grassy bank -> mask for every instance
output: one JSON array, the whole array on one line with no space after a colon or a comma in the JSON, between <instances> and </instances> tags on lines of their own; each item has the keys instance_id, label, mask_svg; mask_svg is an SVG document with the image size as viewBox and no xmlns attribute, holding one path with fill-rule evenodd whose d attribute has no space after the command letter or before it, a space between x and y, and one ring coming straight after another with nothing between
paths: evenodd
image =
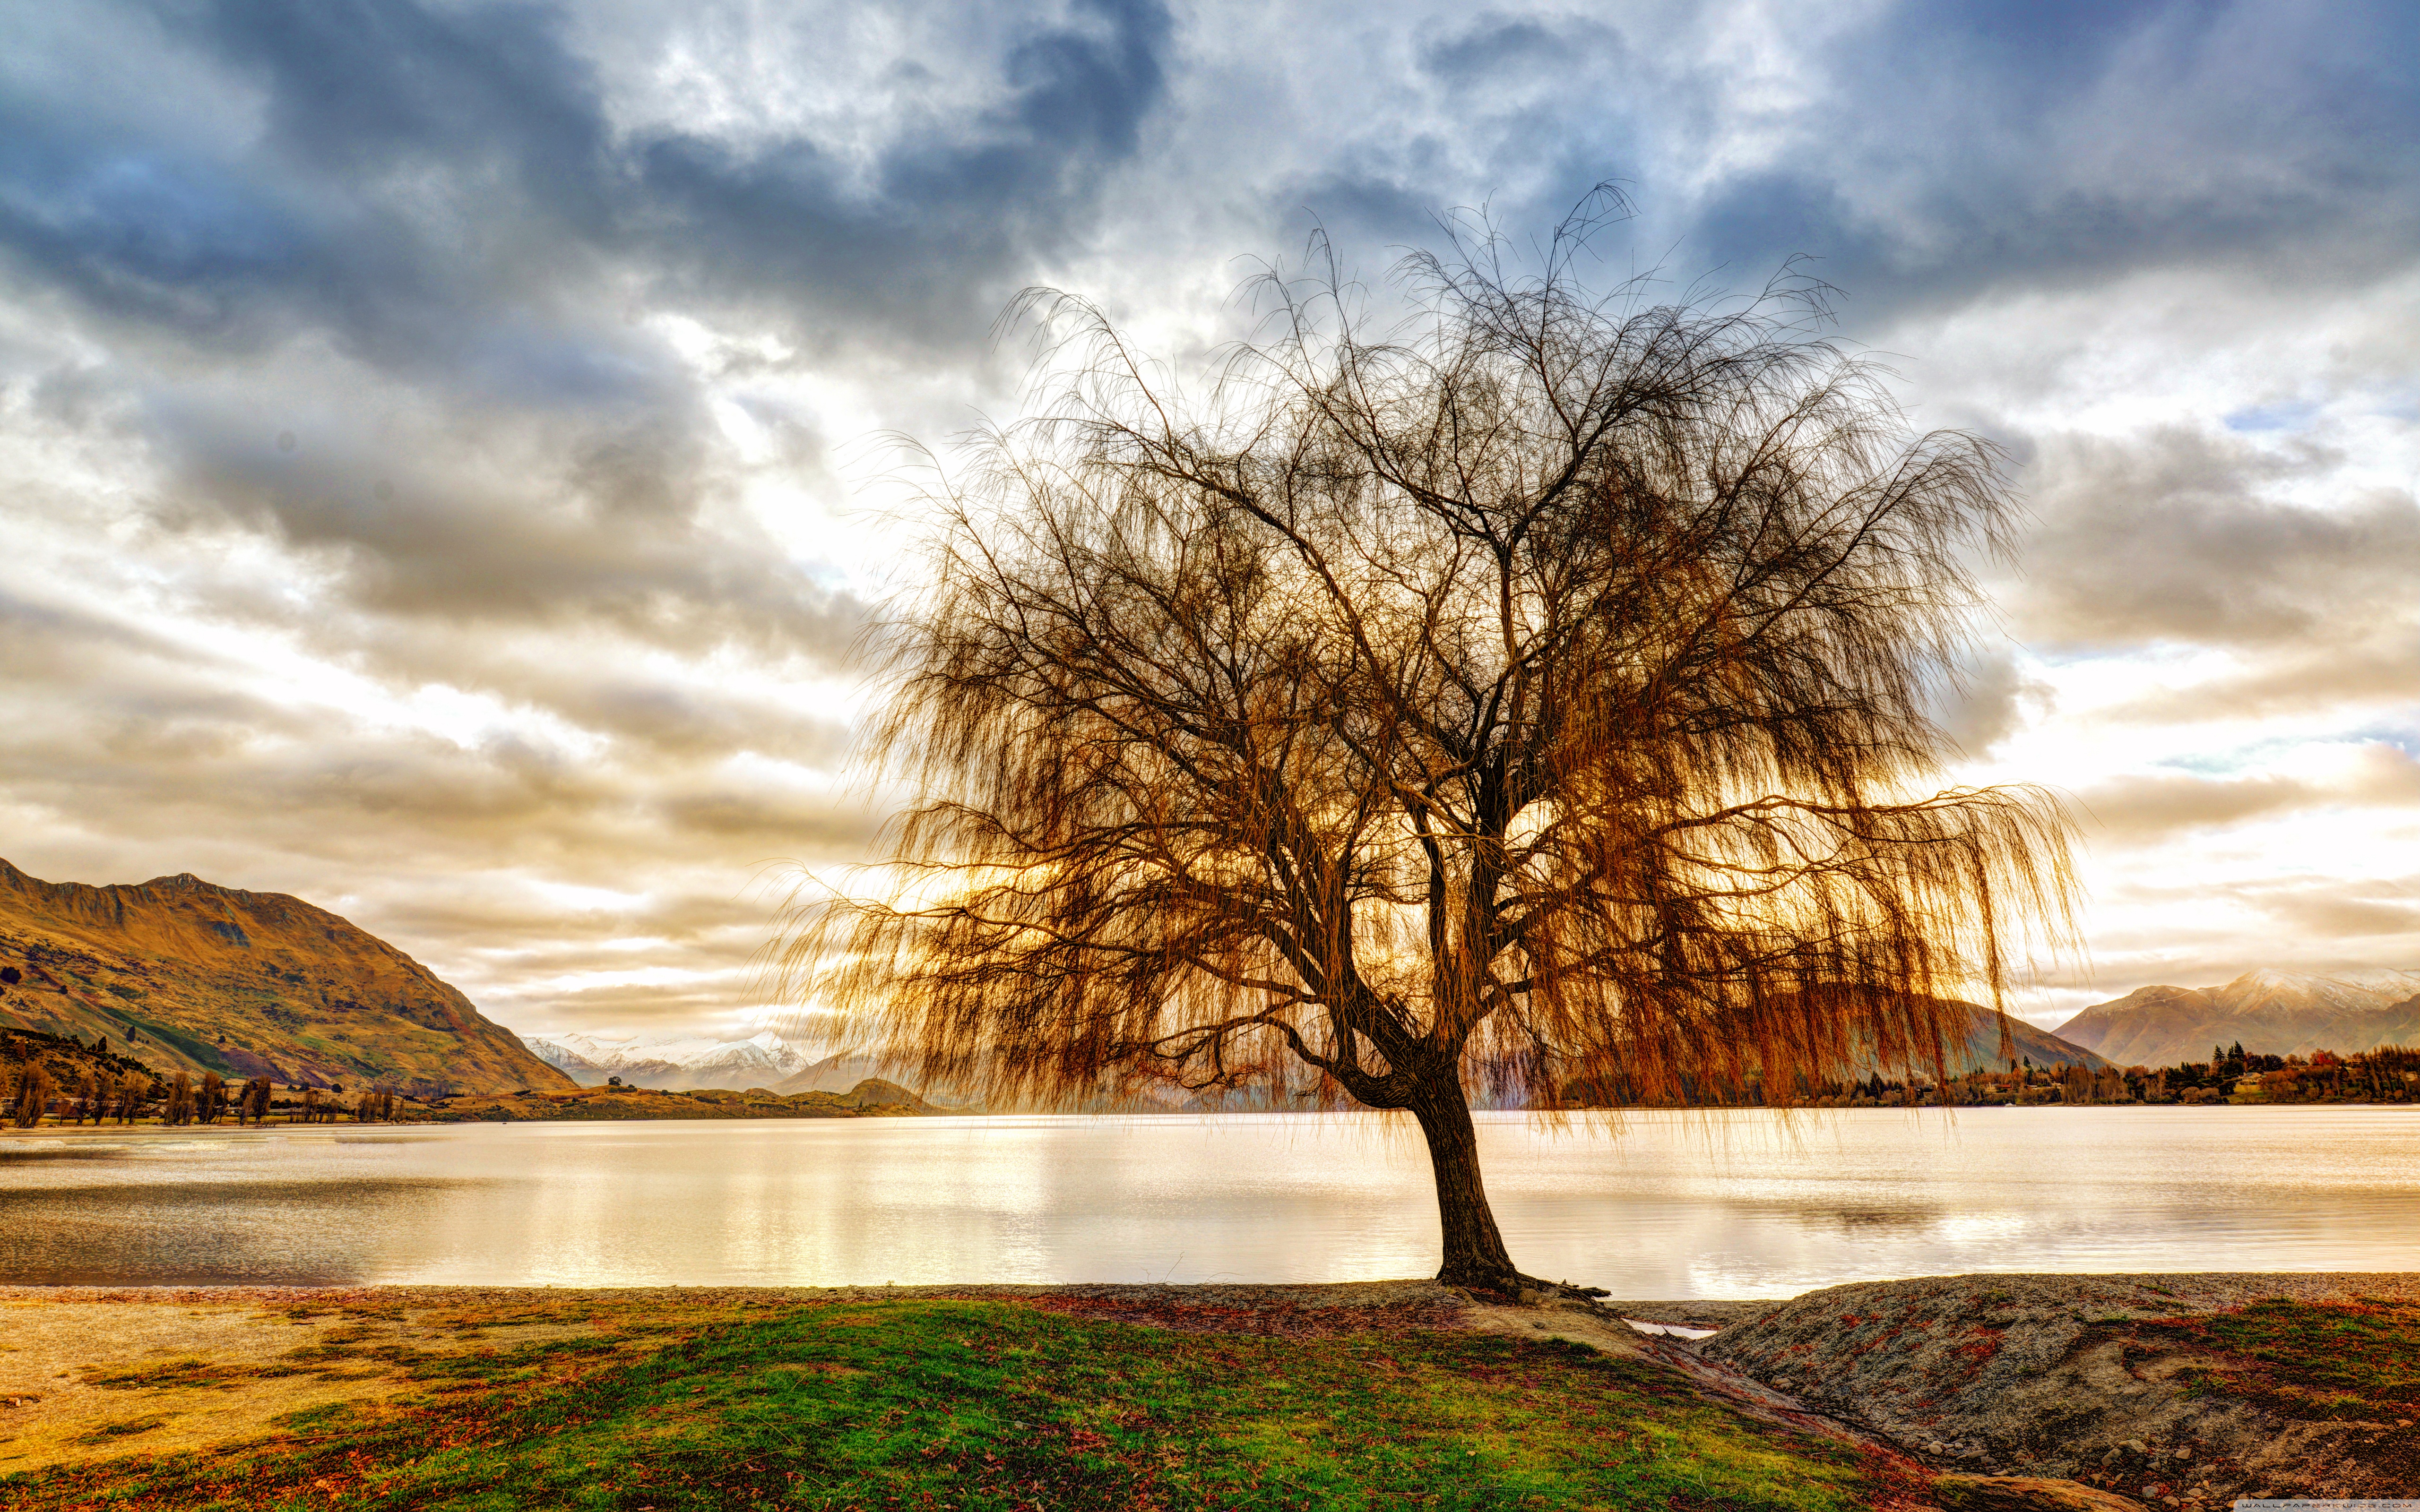
<instances>
[{"instance_id":1,"label":"grassy bank","mask_svg":"<svg viewBox=\"0 0 2420 1512\"><path fill-rule=\"evenodd\" d=\"M1317 1507L1862 1509L1885 1498L1853 1450L1747 1419L1704 1399L1666 1367L1563 1342L1449 1331L1298 1331L1295 1336L1170 1331L1003 1300L768 1300L516 1293L504 1301L371 1292L241 1320L257 1329L287 1329L274 1350L225 1342L216 1351L85 1367L75 1421L54 1420L77 1457L0 1478L0 1508L131 1507L656 1508L1313 1508ZM201 1442L179 1415L250 1391L276 1412L230 1442Z\"/></svg>"}]
</instances>

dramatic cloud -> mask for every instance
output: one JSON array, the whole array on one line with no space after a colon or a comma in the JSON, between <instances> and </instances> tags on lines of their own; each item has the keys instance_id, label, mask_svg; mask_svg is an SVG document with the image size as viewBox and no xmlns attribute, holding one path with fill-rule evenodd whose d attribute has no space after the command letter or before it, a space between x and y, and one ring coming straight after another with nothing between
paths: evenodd
<instances>
[{"instance_id":1,"label":"dramatic cloud","mask_svg":"<svg viewBox=\"0 0 2420 1512\"><path fill-rule=\"evenodd\" d=\"M2040 1017L2157 980L2222 980L2226 964L2420 965L2407 856L2420 834L2420 20L2405 4L1853 5L1790 18L1746 3L1621 9L1163 6L1153 0L554 6L474 0L107 0L16 9L0 87L0 855L43 876L111 882L181 871L305 895L397 940L520 1028L715 1027L763 1006L754 964L792 859L827 873L867 857L892 795L846 766L867 689L848 656L917 525L885 435L934 441L1017 407L1020 351L992 323L1019 286L1052 282L1095 297L1182 371L1250 328L1236 283L1321 225L1383 316L1392 257L1484 215L1524 249L1602 179L1620 180L1637 210L1594 242L1606 283L1660 269L1663 289L1755 289L1791 260L1838 287L1841 338L1888 358L1916 423L1976 428L2006 447L2036 524L1943 725L1970 758L1954 779L2039 780L2075 795L2096 891L2091 961L2042 982Z\"/></svg>"},{"instance_id":2,"label":"dramatic cloud","mask_svg":"<svg viewBox=\"0 0 2420 1512\"><path fill-rule=\"evenodd\" d=\"M253 352L313 330L373 364L535 400L645 399L658 365L598 329L636 302L742 310L755 320L855 339L923 338L964 348L989 315L1001 284L1091 220L1104 173L1135 151L1141 120L1160 93L1170 20L1156 5L1088 0L1001 39L1001 55L973 61L989 86L935 111L900 109L933 75L912 54L894 55L868 104L875 122L834 121L836 142L808 130L712 130L719 122L614 118L598 59L579 54L558 12L530 6L426 6L411 0L208 0L196 6L108 8L82 34L58 22L3 121L12 141L0 233L28 278L115 321L221 352ZM824 38L789 36L790 85L811 92L828 81ZM218 107L191 133L147 96L167 78ZM690 41L649 26L614 49ZM845 34L845 11L834 6L816 18Z\"/></svg>"},{"instance_id":3,"label":"dramatic cloud","mask_svg":"<svg viewBox=\"0 0 2420 1512\"><path fill-rule=\"evenodd\" d=\"M2384 620L2402 626L2420 612L2411 588L2420 578L2420 506L2408 492L2371 491L2307 503L2285 494L2291 486L2325 485L2345 458L2304 440L2267 449L2234 437L2164 428L2121 440L2071 434L2044 439L2033 456L2026 479L2045 524L2033 542L2020 623L2045 640L2112 646L2161 640L2257 647L2360 639Z\"/></svg>"}]
</instances>

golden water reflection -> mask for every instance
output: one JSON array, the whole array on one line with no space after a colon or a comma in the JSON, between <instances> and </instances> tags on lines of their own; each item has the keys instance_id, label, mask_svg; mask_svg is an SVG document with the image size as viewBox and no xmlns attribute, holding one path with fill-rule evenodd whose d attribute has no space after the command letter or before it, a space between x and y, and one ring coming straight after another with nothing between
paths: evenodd
<instances>
[{"instance_id":1,"label":"golden water reflection","mask_svg":"<svg viewBox=\"0 0 2420 1512\"><path fill-rule=\"evenodd\" d=\"M23 1284L330 1283L712 1285L1365 1279L1419 1274L1435 1267L1436 1230L1423 1151L1406 1126L1373 1116L1201 1118L1033 1118L488 1125L357 1132L319 1129L18 1137L0 1142L0 1279ZM1487 1181L1516 1260L1532 1273L1599 1285L1625 1297L1780 1296L1846 1280L1971 1271L2404 1270L2420 1235L2420 1108L2226 1108L1856 1110L1784 1122L1766 1113L1640 1114L1546 1130L1515 1114L1481 1116Z\"/></svg>"}]
</instances>

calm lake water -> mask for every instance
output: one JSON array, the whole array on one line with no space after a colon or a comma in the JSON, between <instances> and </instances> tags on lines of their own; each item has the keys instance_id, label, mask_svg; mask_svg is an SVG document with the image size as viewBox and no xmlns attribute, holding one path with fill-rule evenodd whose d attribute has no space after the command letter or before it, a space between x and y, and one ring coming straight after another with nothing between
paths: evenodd
<instances>
[{"instance_id":1,"label":"calm lake water","mask_svg":"<svg viewBox=\"0 0 2420 1512\"><path fill-rule=\"evenodd\" d=\"M0 1139L0 1282L63 1283L719 1285L1373 1279L1430 1273L1438 1234L1424 1153L1411 1126L1377 1117L1033 1118L552 1124L76 1134ZM1786 1124L1769 1113L1645 1114L1548 1131L1517 1115L1481 1116L1485 1177L1516 1262L1533 1273L1603 1286L1629 1298L1782 1296L1849 1280L1977 1271L2410 1270L2420 1264L2420 1108L2225 1108L1837 1111Z\"/></svg>"}]
</instances>

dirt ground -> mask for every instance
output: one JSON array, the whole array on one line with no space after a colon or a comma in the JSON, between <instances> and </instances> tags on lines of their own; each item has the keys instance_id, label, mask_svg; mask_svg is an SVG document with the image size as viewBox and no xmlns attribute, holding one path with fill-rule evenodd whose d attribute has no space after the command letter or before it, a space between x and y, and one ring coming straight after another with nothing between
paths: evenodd
<instances>
[{"instance_id":1,"label":"dirt ground","mask_svg":"<svg viewBox=\"0 0 2420 1512\"><path fill-rule=\"evenodd\" d=\"M393 1399L427 1387L405 1375L402 1360L491 1354L526 1343L587 1337L638 1348L644 1335L623 1307L599 1306L596 1293L289 1289L285 1288L127 1289L0 1288L0 1474L116 1452L169 1453L254 1436L332 1405ZM714 1306L705 1293L690 1306Z\"/></svg>"},{"instance_id":2,"label":"dirt ground","mask_svg":"<svg viewBox=\"0 0 2420 1512\"><path fill-rule=\"evenodd\" d=\"M2207 1273L2074 1275L1979 1274L1853 1285L1809 1293L1735 1322L1696 1348L1706 1362L1792 1396L1808 1410L1856 1425L1940 1469L2067 1478L2118 1489L2178 1507L2223 1507L2239 1496L2394 1497L2420 1492L2420 1458L2410 1403L2377 1416L2366 1410L2285 1415L2226 1385L2245 1365L2165 1321L2226 1313L2275 1298L2296 1303L2390 1304L2420 1302L2420 1273Z\"/></svg>"}]
</instances>

